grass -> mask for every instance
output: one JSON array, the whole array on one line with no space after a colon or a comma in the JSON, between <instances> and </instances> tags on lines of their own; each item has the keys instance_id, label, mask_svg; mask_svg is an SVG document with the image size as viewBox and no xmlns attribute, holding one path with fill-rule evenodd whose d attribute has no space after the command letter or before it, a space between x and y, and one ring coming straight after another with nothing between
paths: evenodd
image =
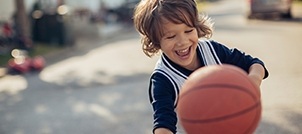
<instances>
[{"instance_id":1,"label":"grass","mask_svg":"<svg viewBox=\"0 0 302 134\"><path fill-rule=\"evenodd\" d=\"M0 55L0 67L5 67L8 61L12 56L8 54L6 55Z\"/></svg>"},{"instance_id":2,"label":"grass","mask_svg":"<svg viewBox=\"0 0 302 134\"><path fill-rule=\"evenodd\" d=\"M46 44L39 44L35 46L33 51L28 54L33 57L34 56L40 55L44 55L52 52L57 51L63 48L61 46Z\"/></svg>"}]
</instances>

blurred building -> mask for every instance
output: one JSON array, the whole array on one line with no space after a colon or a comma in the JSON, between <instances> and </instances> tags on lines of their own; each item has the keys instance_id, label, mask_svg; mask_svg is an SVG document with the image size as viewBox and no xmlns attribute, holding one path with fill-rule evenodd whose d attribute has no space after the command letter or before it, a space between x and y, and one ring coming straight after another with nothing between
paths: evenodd
<instances>
[{"instance_id":1,"label":"blurred building","mask_svg":"<svg viewBox=\"0 0 302 134\"><path fill-rule=\"evenodd\" d=\"M133 8L135 3L137 3L139 0L79 0L24 0L26 11L26 13L30 19L31 23L31 29L33 41L40 42L51 43L55 42L55 43L63 45L64 44L73 43L74 38L72 34L72 28L68 23L72 22L68 19L77 15L80 16L85 16L85 19L93 22L103 22L110 23L116 21L121 21L130 22ZM13 18L15 10L15 0L0 0L0 22L3 21L3 22L8 21Z\"/></svg>"},{"instance_id":2,"label":"blurred building","mask_svg":"<svg viewBox=\"0 0 302 134\"><path fill-rule=\"evenodd\" d=\"M102 1L110 8L115 8L120 6L127 0L87 0L65 0L66 5L68 5L69 6L71 10L76 8L80 8L84 7L89 9L93 11L93 12L97 12L99 8L101 1ZM16 0L0 0L0 20L5 20L10 18L14 11L14 1ZM31 9L34 3L38 1L39 0L24 0L27 11L30 12ZM59 0L45 0L45 3L55 3Z\"/></svg>"}]
</instances>

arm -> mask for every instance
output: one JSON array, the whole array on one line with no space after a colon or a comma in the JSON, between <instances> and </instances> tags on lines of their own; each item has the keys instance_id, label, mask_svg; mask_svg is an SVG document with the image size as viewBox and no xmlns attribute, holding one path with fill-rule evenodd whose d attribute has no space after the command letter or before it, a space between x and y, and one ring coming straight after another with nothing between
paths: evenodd
<instances>
[{"instance_id":1,"label":"arm","mask_svg":"<svg viewBox=\"0 0 302 134\"><path fill-rule=\"evenodd\" d=\"M156 73L151 76L149 91L149 96L153 111L154 126L153 131L154 134L165 134L168 132L172 133L176 133L176 130L177 118L174 106L175 98L175 93L174 88L172 84L165 76L160 73Z\"/></svg>"},{"instance_id":2,"label":"arm","mask_svg":"<svg viewBox=\"0 0 302 134\"><path fill-rule=\"evenodd\" d=\"M249 69L249 73L248 76L258 87L260 86L265 74L265 70L263 66L261 64L257 63L252 65L251 65Z\"/></svg>"},{"instance_id":3,"label":"arm","mask_svg":"<svg viewBox=\"0 0 302 134\"><path fill-rule=\"evenodd\" d=\"M261 84L262 79L263 79L267 78L269 74L267 69L265 67L264 63L259 59L251 56L235 48L231 49L217 42L213 41L210 43L212 43L219 58L223 64L229 64L237 66L241 68L249 74L249 78L258 86L262 85Z\"/></svg>"}]
</instances>

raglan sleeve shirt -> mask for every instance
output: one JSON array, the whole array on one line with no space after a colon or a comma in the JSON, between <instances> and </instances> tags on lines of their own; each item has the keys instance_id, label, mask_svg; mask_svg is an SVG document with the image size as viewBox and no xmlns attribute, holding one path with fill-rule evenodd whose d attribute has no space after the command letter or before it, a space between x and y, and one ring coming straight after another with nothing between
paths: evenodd
<instances>
[{"instance_id":1,"label":"raglan sleeve shirt","mask_svg":"<svg viewBox=\"0 0 302 134\"><path fill-rule=\"evenodd\" d=\"M176 133L176 129L177 119L176 112L174 111L175 105L174 107L175 97L175 93L174 88L172 84L168 79L167 77L160 73L154 73L151 77L150 82L149 95L150 101L152 105L154 113L153 114L154 124L153 133L156 128L166 128L173 132L174 133Z\"/></svg>"},{"instance_id":2,"label":"raglan sleeve shirt","mask_svg":"<svg viewBox=\"0 0 302 134\"><path fill-rule=\"evenodd\" d=\"M154 126L153 131L158 128L166 128L175 133L176 133L177 116L175 110L175 99L176 99L174 87L173 85L166 76L160 73L153 73L150 79L149 92L150 104L151 102L153 110ZM258 63L262 65L265 70L265 74L264 78L268 77L268 72L263 62L259 59L246 54L243 52L235 48L230 49L224 45L221 44L212 40L210 40L213 47L222 64L231 64L237 66L241 68L247 72L252 64Z\"/></svg>"},{"instance_id":3,"label":"raglan sleeve shirt","mask_svg":"<svg viewBox=\"0 0 302 134\"><path fill-rule=\"evenodd\" d=\"M236 48L231 48L231 49L215 41L211 40L211 44L212 44L222 64L231 64L239 67L246 71L248 73L250 66L256 63L261 64L265 70L265 74L263 79L267 78L269 74L265 66L265 65L260 59L252 57L252 56L245 53Z\"/></svg>"}]
</instances>

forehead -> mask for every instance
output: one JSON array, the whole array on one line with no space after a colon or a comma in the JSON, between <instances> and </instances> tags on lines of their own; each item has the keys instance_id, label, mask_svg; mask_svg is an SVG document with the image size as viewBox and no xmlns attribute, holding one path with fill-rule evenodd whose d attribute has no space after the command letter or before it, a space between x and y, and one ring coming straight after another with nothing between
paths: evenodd
<instances>
[{"instance_id":1,"label":"forehead","mask_svg":"<svg viewBox=\"0 0 302 134\"><path fill-rule=\"evenodd\" d=\"M163 27L161 29L163 34L165 34L165 33L173 31L179 29L179 26L184 23L175 23L168 20L164 18L161 22L162 22L161 25L162 23L161 27Z\"/></svg>"},{"instance_id":2,"label":"forehead","mask_svg":"<svg viewBox=\"0 0 302 134\"><path fill-rule=\"evenodd\" d=\"M161 17L160 22L161 20L161 25L159 25L159 28L161 37L171 32L176 32L178 30L183 30L185 28L193 27L192 23L190 22L186 19L187 21L183 20L179 20L177 19L175 20L164 17Z\"/></svg>"}]
</instances>

